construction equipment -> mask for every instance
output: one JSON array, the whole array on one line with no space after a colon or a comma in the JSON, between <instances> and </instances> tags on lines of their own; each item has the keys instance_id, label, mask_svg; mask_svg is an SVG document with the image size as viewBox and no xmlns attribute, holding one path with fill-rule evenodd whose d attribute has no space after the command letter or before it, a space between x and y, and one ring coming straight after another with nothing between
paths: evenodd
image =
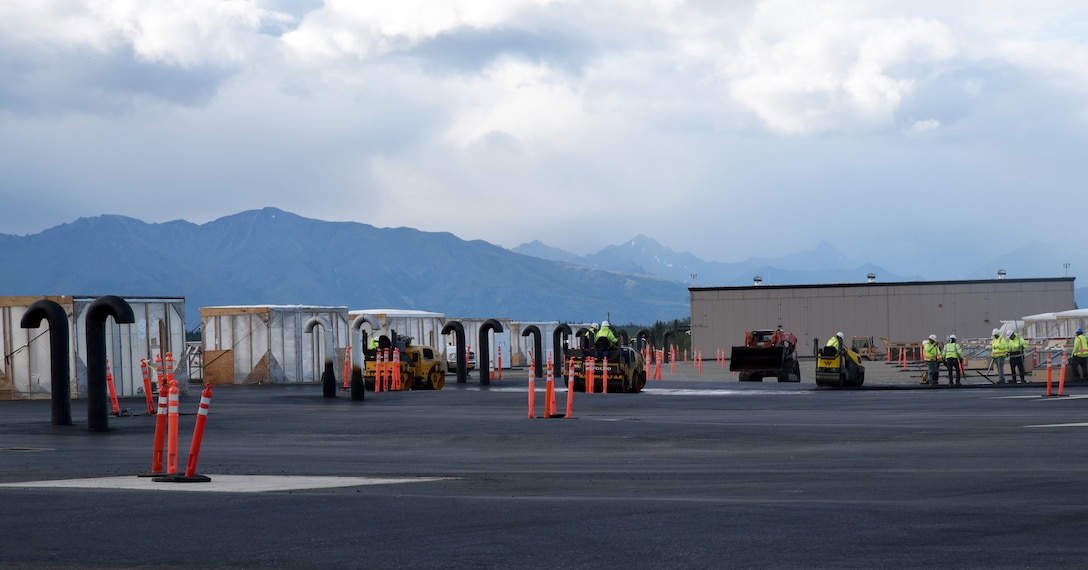
<instances>
[{"instance_id":1,"label":"construction equipment","mask_svg":"<svg viewBox=\"0 0 1088 570\"><path fill-rule=\"evenodd\" d=\"M779 328L772 330L753 330L746 333L744 346L734 346L731 351L729 367L730 372L738 372L739 381L762 381L763 377L774 376L781 382L800 382L801 376L796 350L797 340L795 335L783 331Z\"/></svg>"},{"instance_id":2,"label":"construction equipment","mask_svg":"<svg viewBox=\"0 0 1088 570\"><path fill-rule=\"evenodd\" d=\"M820 351L817 357L815 373L815 379L817 386L824 387L847 388L854 388L863 386L865 369L861 364L860 356L852 350L842 350L833 346L825 346Z\"/></svg>"},{"instance_id":3,"label":"construction equipment","mask_svg":"<svg viewBox=\"0 0 1088 570\"><path fill-rule=\"evenodd\" d=\"M563 377L564 385L568 385L573 372L573 390L585 392L587 384L587 363L593 358L593 375L594 381L593 392L604 392L605 364L604 358L607 358L607 392L639 393L644 387L647 379L645 359L641 353L630 346L621 345L609 348L604 347L583 349L570 348L566 352L566 358L569 367Z\"/></svg>"},{"instance_id":4,"label":"construction equipment","mask_svg":"<svg viewBox=\"0 0 1088 570\"><path fill-rule=\"evenodd\" d=\"M886 352L882 352L877 346L873 337L860 337L854 336L851 342L851 349L861 357L873 361L882 360L886 356Z\"/></svg>"},{"instance_id":5,"label":"construction equipment","mask_svg":"<svg viewBox=\"0 0 1088 570\"><path fill-rule=\"evenodd\" d=\"M446 362L436 350L429 346L410 344L414 337L398 336L394 333L395 342L383 334L379 339L379 352L388 349L391 356L394 348L399 349L400 365L399 389L404 390L422 389L441 390L445 385ZM366 369L362 373L367 390L374 391L377 368L377 351L367 350L365 354ZM386 370L392 370L391 362L383 362Z\"/></svg>"}]
</instances>

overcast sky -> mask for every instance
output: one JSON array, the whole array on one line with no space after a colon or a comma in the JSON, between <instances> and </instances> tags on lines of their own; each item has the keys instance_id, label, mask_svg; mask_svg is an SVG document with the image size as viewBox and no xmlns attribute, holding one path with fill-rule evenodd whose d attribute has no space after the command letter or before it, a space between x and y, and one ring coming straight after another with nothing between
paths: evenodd
<instances>
[{"instance_id":1,"label":"overcast sky","mask_svg":"<svg viewBox=\"0 0 1088 570\"><path fill-rule=\"evenodd\" d=\"M560 0L4 0L0 10L0 234L29 234L85 216L119 214L154 222L184 219L198 224L245 210L274 206L312 218L444 231L510 248L534 239L581 254L643 234L707 260L729 261L802 251L822 240L861 259L894 267L896 262L946 263L957 255L998 254L1034 238L1069 248L1074 266L1088 265L1084 218L1088 209L1088 2L1072 1Z\"/></svg>"}]
</instances>

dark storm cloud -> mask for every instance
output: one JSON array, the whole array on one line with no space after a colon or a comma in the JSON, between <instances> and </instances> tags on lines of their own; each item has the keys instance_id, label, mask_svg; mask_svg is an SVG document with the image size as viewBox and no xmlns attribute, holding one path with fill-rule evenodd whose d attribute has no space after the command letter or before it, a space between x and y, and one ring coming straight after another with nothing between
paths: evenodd
<instances>
[{"instance_id":1,"label":"dark storm cloud","mask_svg":"<svg viewBox=\"0 0 1088 570\"><path fill-rule=\"evenodd\" d=\"M70 49L22 53L20 58L0 58L0 108L17 113L45 114L71 112L102 114L124 113L131 109L135 100L145 98L156 99L183 106L196 106L205 104L231 74L229 70L209 68L184 68L138 59L129 48L103 53L92 49Z\"/></svg>"}]
</instances>

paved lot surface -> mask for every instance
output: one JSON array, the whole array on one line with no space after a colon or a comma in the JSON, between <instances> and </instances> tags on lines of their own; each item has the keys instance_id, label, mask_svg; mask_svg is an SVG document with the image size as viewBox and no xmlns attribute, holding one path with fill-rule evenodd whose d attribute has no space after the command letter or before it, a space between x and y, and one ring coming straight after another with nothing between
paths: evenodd
<instances>
[{"instance_id":1,"label":"paved lot surface","mask_svg":"<svg viewBox=\"0 0 1088 570\"><path fill-rule=\"evenodd\" d=\"M85 400L73 402L74 427L51 427L49 401L0 402L0 568L116 568L122 567L377 568L1080 568L1088 564L1088 473L1088 388L1067 386L1064 397L1046 397L1043 385L994 386L979 376L966 389L920 388L917 373L871 362L865 389L848 391L816 389L808 361L802 384L740 383L709 361L700 375L684 364L640 394L575 394L573 419L526 419L526 372L512 371L483 388L476 377L438 392L368 394L367 402L323 398L318 385L216 387L198 470L212 483L156 483L135 476L151 467L153 416L110 418L110 433L87 432ZM182 399L181 454L187 455L197 401L196 395ZM128 400L121 407L141 411L142 400ZM538 414L542 412L543 381L537 381Z\"/></svg>"}]
</instances>

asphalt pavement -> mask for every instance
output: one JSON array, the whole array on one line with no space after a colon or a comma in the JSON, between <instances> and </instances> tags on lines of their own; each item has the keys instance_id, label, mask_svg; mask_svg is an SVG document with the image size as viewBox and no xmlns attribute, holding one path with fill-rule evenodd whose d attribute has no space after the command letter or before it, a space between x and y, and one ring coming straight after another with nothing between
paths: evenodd
<instances>
[{"instance_id":1,"label":"asphalt pavement","mask_svg":"<svg viewBox=\"0 0 1088 570\"><path fill-rule=\"evenodd\" d=\"M111 418L109 433L87 431L85 400L73 401L74 426L51 426L49 401L0 401L0 568L1082 568L1088 559L1085 443L1088 438L1088 388L1066 385L1063 396L1047 396L1044 384L998 386L975 374L963 389L922 387L916 371L868 362L864 389L819 389L812 382L812 360L802 364L802 383L741 383L711 360L699 374L690 363L679 363L639 394L574 394L573 418L527 419L527 371L511 370L482 387L475 372L466 385L449 376L444 391L368 393L364 402L323 398L320 385L216 386L197 468L209 483L156 482L137 476L151 469L155 421L139 398L121 401L133 415ZM199 389L181 403L179 463L182 472L189 454ZM544 381L536 381L537 416L543 414ZM567 398L560 381L555 403L563 412Z\"/></svg>"}]
</instances>

